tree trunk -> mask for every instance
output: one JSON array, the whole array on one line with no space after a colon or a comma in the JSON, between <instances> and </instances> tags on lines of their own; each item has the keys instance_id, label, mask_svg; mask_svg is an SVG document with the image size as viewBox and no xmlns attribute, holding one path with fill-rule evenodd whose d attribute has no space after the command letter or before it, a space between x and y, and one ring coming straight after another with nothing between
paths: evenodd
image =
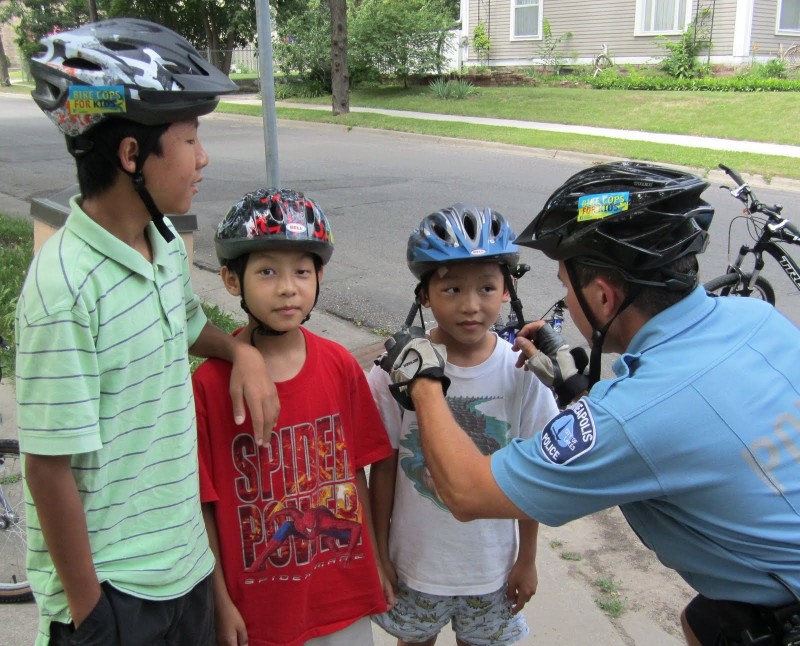
<instances>
[{"instance_id":1,"label":"tree trunk","mask_svg":"<svg viewBox=\"0 0 800 646\"><path fill-rule=\"evenodd\" d=\"M346 0L329 0L331 16L332 101L332 114L337 115L349 113L349 75L347 59L347 15Z\"/></svg>"},{"instance_id":2,"label":"tree trunk","mask_svg":"<svg viewBox=\"0 0 800 646\"><path fill-rule=\"evenodd\" d=\"M89 22L98 22L98 17L96 0L88 0L88 4Z\"/></svg>"},{"instance_id":3,"label":"tree trunk","mask_svg":"<svg viewBox=\"0 0 800 646\"><path fill-rule=\"evenodd\" d=\"M1 34L0 36L0 85L7 86L11 85L8 66Z\"/></svg>"}]
</instances>

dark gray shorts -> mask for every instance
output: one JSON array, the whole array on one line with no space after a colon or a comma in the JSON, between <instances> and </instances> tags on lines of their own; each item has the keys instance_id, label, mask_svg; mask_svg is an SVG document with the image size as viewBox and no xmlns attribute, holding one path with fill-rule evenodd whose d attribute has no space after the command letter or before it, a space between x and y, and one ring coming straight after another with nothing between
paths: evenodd
<instances>
[{"instance_id":1,"label":"dark gray shorts","mask_svg":"<svg viewBox=\"0 0 800 646\"><path fill-rule=\"evenodd\" d=\"M91 646L216 646L213 595L210 575L185 595L172 600L158 601L146 600L121 592L106 582L102 584L103 594L94 609L76 631L71 623L50 622L50 646Z\"/></svg>"}]
</instances>

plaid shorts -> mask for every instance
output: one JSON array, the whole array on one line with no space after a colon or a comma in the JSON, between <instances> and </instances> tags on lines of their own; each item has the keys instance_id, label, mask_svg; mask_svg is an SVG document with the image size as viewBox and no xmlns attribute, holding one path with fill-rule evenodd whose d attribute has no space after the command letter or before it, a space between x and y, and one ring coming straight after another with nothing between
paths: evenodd
<instances>
[{"instance_id":1,"label":"plaid shorts","mask_svg":"<svg viewBox=\"0 0 800 646\"><path fill-rule=\"evenodd\" d=\"M390 634L406 642L424 642L436 636L448 623L452 623L452 627L458 639L472 646L489 646L513 644L529 634L529 629L522 613L512 614L513 604L506 599L506 586L495 592L482 595L444 596L433 595L415 591L400 583L395 606L386 613L372 616L372 620Z\"/></svg>"}]
</instances>

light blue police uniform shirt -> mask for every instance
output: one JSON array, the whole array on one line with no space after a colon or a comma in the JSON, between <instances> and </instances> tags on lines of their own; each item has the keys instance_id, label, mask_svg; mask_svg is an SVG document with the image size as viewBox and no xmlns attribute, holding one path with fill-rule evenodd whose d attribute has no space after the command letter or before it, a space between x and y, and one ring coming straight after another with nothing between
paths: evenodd
<instances>
[{"instance_id":1,"label":"light blue police uniform shirt","mask_svg":"<svg viewBox=\"0 0 800 646\"><path fill-rule=\"evenodd\" d=\"M648 321L636 334L625 353L614 363L615 378L596 383L588 396L561 413L531 440L517 440L491 456L493 476L502 490L523 512L545 524L555 526L617 504L632 527L665 565L676 570L693 588L708 597L779 606L792 600L787 591L766 574L775 572L800 592L800 330L768 304L749 298L712 298L700 286L687 297Z\"/></svg>"}]
</instances>

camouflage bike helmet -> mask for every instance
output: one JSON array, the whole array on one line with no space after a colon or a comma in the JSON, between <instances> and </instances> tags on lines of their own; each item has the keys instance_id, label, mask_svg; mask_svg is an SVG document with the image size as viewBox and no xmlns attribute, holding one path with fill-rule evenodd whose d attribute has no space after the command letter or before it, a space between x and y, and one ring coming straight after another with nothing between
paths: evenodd
<instances>
[{"instance_id":1,"label":"camouflage bike helmet","mask_svg":"<svg viewBox=\"0 0 800 646\"><path fill-rule=\"evenodd\" d=\"M589 379L590 386L599 379L602 346L609 328L618 315L632 303L645 286L684 293L699 284L696 271L676 272L668 266L682 257L703 252L708 244L708 230L714 214L713 208L700 197L709 184L695 175L655 165L635 162L614 162L588 168L575 174L552 194L541 211L515 241L519 245L541 250L549 257L563 262L579 304L592 328L592 344ZM615 270L632 287L611 319L602 327L596 321L581 289L574 266L575 263Z\"/></svg>"},{"instance_id":2,"label":"camouflage bike helmet","mask_svg":"<svg viewBox=\"0 0 800 646\"><path fill-rule=\"evenodd\" d=\"M233 205L217 228L214 239L216 252L220 265L234 269L239 277L242 295L241 306L258 324L254 332L267 335L280 334L256 318L247 307L244 292L244 268L246 263L234 261L253 252L267 250L295 250L307 252L318 259L318 267L324 266L331 258L333 251L333 235L327 218L319 206L302 194L289 189L260 189L246 194ZM316 304L319 294L319 283L317 281Z\"/></svg>"},{"instance_id":3,"label":"camouflage bike helmet","mask_svg":"<svg viewBox=\"0 0 800 646\"><path fill-rule=\"evenodd\" d=\"M214 110L221 95L236 91L236 86L228 77L205 60L189 42L173 31L157 24L139 19L122 18L101 21L44 37L40 42L45 49L30 60L30 69L36 85L32 95L37 104L66 136L74 137L84 134L99 123L110 118L121 118L145 125L161 125L201 116Z\"/></svg>"},{"instance_id":4,"label":"camouflage bike helmet","mask_svg":"<svg viewBox=\"0 0 800 646\"><path fill-rule=\"evenodd\" d=\"M206 61L188 41L170 29L145 20L122 18L91 23L75 29L54 34L40 40L44 50L30 60L30 69L36 85L32 95L36 103L66 137L68 150L76 158L97 148L90 133L99 124L112 119L126 120L147 126L158 126L199 117L214 110L221 95L236 91L236 85L224 74ZM155 142L141 141L136 170L131 174L136 191L140 195L161 235L169 242L175 236L163 222L163 215L154 203L144 184L142 168Z\"/></svg>"},{"instance_id":5,"label":"camouflage bike helmet","mask_svg":"<svg viewBox=\"0 0 800 646\"><path fill-rule=\"evenodd\" d=\"M505 283L511 298L511 307L516 319L515 328L521 327L524 322L521 303L516 294L514 279L522 276L529 267L519 264L519 249L513 242L515 235L504 216L488 207L482 208L462 203L457 203L425 216L409 238L407 248L407 263L410 270L420 282L416 290L416 298L404 325L409 327L420 307L420 291L422 283L431 272L443 265L467 261L487 261L499 263ZM425 324L420 316L423 329Z\"/></svg>"}]
</instances>

